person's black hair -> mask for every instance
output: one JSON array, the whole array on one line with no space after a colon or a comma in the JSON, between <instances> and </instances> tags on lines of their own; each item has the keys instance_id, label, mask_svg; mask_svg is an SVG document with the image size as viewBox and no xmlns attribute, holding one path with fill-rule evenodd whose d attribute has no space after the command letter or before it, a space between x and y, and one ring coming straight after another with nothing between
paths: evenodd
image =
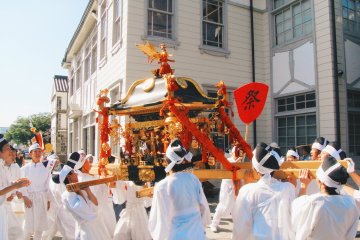
<instances>
[{"instance_id":1,"label":"person's black hair","mask_svg":"<svg viewBox=\"0 0 360 240\"><path fill-rule=\"evenodd\" d=\"M59 174L52 174L52 181L57 184L60 184Z\"/></svg>"},{"instance_id":2,"label":"person's black hair","mask_svg":"<svg viewBox=\"0 0 360 240\"><path fill-rule=\"evenodd\" d=\"M3 152L3 146L4 146L9 142L5 139L3 135L4 134L0 134L0 139L4 138L3 140L3 141L0 142L0 151Z\"/></svg>"},{"instance_id":3,"label":"person's black hair","mask_svg":"<svg viewBox=\"0 0 360 240\"><path fill-rule=\"evenodd\" d=\"M330 142L323 137L319 137L317 138L316 138L314 142L317 142L322 145L328 145L329 143Z\"/></svg>"},{"instance_id":4,"label":"person's black hair","mask_svg":"<svg viewBox=\"0 0 360 240\"><path fill-rule=\"evenodd\" d=\"M185 163L177 164L176 163L172 169L173 172L179 172L189 168L193 168L194 166L194 164L185 160L183 160L187 162Z\"/></svg>"},{"instance_id":5,"label":"person's black hair","mask_svg":"<svg viewBox=\"0 0 360 240\"><path fill-rule=\"evenodd\" d=\"M69 158L70 159L76 162L78 162L80 158L80 154L78 152L75 152L71 153L71 154ZM67 165L72 168L74 168L76 164L76 163L68 161L66 161L66 165Z\"/></svg>"},{"instance_id":6,"label":"person's black hair","mask_svg":"<svg viewBox=\"0 0 360 240\"><path fill-rule=\"evenodd\" d=\"M333 180L342 184L346 184L348 177L349 179L349 174L348 174L346 169L342 166L338 166L340 167L331 172L328 176ZM334 157L330 156L328 156L323 160L322 167L323 171L325 171L329 168L337 163L337 161Z\"/></svg>"},{"instance_id":7,"label":"person's black hair","mask_svg":"<svg viewBox=\"0 0 360 240\"><path fill-rule=\"evenodd\" d=\"M144 182L142 181L133 181L135 185L139 186L143 186L144 184Z\"/></svg>"},{"instance_id":8,"label":"person's black hair","mask_svg":"<svg viewBox=\"0 0 360 240\"><path fill-rule=\"evenodd\" d=\"M280 149L276 148L272 148L266 144L262 142L256 145L256 152L255 157L258 162L259 162L272 150L276 152L281 156ZM270 156L266 162L262 165L265 167L271 169L278 170L280 167L278 162L274 156ZM265 149L268 147L269 151Z\"/></svg>"},{"instance_id":9,"label":"person's black hair","mask_svg":"<svg viewBox=\"0 0 360 240\"><path fill-rule=\"evenodd\" d=\"M52 181L57 184L60 184L60 175L58 174L52 174ZM66 185L70 183L67 177L69 176L67 174L66 178L65 178L63 183Z\"/></svg>"},{"instance_id":10,"label":"person's black hair","mask_svg":"<svg viewBox=\"0 0 360 240\"><path fill-rule=\"evenodd\" d=\"M115 158L112 154L108 159L108 163L114 163L115 162Z\"/></svg>"},{"instance_id":11,"label":"person's black hair","mask_svg":"<svg viewBox=\"0 0 360 240\"><path fill-rule=\"evenodd\" d=\"M336 192L336 188L330 187L329 187L325 185L325 192L330 195L338 195L340 194Z\"/></svg>"},{"instance_id":12,"label":"person's black hair","mask_svg":"<svg viewBox=\"0 0 360 240\"><path fill-rule=\"evenodd\" d=\"M288 150L292 150L296 152L297 152L297 149L294 147L289 147Z\"/></svg>"}]
</instances>

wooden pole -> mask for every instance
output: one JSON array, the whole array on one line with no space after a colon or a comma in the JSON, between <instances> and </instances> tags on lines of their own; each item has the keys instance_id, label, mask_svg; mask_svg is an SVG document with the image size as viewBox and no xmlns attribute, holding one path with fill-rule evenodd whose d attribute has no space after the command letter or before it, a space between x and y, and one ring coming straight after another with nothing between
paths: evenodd
<instances>
[{"instance_id":1,"label":"wooden pole","mask_svg":"<svg viewBox=\"0 0 360 240\"><path fill-rule=\"evenodd\" d=\"M98 185L111 182L117 181L118 177L116 176L112 176L110 177L99 179L93 180L81 182L67 184L66 187L67 191L72 192L74 192L74 189L83 189L87 187L92 186Z\"/></svg>"}]
</instances>

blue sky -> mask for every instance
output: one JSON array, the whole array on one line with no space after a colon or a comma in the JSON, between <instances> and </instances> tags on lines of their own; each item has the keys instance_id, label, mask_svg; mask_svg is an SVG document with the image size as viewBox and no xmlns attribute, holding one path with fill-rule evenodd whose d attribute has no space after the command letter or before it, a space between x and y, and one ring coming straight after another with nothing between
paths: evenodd
<instances>
[{"instance_id":1,"label":"blue sky","mask_svg":"<svg viewBox=\"0 0 360 240\"><path fill-rule=\"evenodd\" d=\"M33 114L52 111L50 101L54 75L67 75L67 71L61 67L61 63L68 45L79 23L88 2L87 0L21 0L19 1L2 1L0 9L0 90L1 94L0 103L0 127L7 127L16 120L18 116L22 116L26 117Z\"/></svg>"}]
</instances>

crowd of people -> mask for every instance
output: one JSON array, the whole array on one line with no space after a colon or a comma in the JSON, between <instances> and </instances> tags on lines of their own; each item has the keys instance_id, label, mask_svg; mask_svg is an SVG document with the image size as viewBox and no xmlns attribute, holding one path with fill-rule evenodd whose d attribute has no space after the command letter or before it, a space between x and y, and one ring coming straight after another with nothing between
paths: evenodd
<instances>
[{"instance_id":1,"label":"crowd of people","mask_svg":"<svg viewBox=\"0 0 360 240\"><path fill-rule=\"evenodd\" d=\"M211 220L209 206L200 181L192 172L194 166L192 154L175 138L169 145L165 153L168 164L165 171L169 174L155 185L152 198L136 198L136 191L141 190L146 183L139 181L120 181L82 188L76 183L105 177L107 173L103 172L96 176L89 174L94 157L81 150L71 153L65 164L60 163L56 155L44 156L40 145L36 143L29 148L30 162L20 166L16 161L16 155L6 139L0 134L0 239L52 239L58 231L64 239L94 240L105 239L161 240L166 239L206 239L205 229L207 226L216 233L221 218L230 214L233 221L232 239L337 239L354 239L358 228L360 200L360 191L344 185L349 177L360 187L360 177L355 171L355 164L335 142L330 143L323 137L316 138L311 147L311 159L323 161L316 173L316 179L312 178L309 169L302 169L298 181L280 181L274 178L274 171L278 170L284 161L292 161L301 159L296 149L289 149L285 157L281 156L279 147L275 144L260 143L255 147L251 161L253 168L246 171L241 188L237 194L232 180L222 180L219 197L219 203ZM14 199L20 199L24 205L24 221L14 214L11 204ZM235 145L225 156L231 162L243 161L243 155ZM347 168L343 167L337 160L347 160ZM66 184L70 184L71 191L66 190Z\"/></svg>"}]
</instances>

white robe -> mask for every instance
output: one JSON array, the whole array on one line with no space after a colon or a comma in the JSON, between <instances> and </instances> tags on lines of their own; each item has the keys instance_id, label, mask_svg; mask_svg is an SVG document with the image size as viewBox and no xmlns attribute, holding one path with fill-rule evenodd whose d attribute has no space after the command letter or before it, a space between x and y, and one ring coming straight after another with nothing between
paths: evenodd
<instances>
[{"instance_id":1,"label":"white robe","mask_svg":"<svg viewBox=\"0 0 360 240\"><path fill-rule=\"evenodd\" d=\"M101 223L105 225L107 231L110 236L113 236L115 230L116 222L115 214L112 203L112 200L109 195L109 189L107 185L105 184L101 184L99 185L91 186L90 188L93 193L96 197L98 201L97 214L97 220L103 222ZM98 176L94 176L89 174L80 172L81 173L78 173L79 178L79 182L87 181L92 180L98 179Z\"/></svg>"},{"instance_id":2,"label":"white robe","mask_svg":"<svg viewBox=\"0 0 360 240\"><path fill-rule=\"evenodd\" d=\"M228 215L232 213L235 203L236 196L235 195L234 185L232 179L223 179L221 182L220 190L219 195L219 202L217 206L213 217L212 224L212 225L217 226L219 225L221 218ZM234 163L237 161L233 158L235 157L231 157L227 160L232 163Z\"/></svg>"},{"instance_id":3,"label":"white robe","mask_svg":"<svg viewBox=\"0 0 360 240\"><path fill-rule=\"evenodd\" d=\"M291 230L291 219L290 215L291 209L291 203L295 196L295 189L292 184L285 182L281 182L269 176L263 176L258 182L245 185L241 188L237 197L233 213L233 235L232 239L256 239L269 240L273 239L280 240L293 238L293 234Z\"/></svg>"},{"instance_id":4,"label":"white robe","mask_svg":"<svg viewBox=\"0 0 360 240\"><path fill-rule=\"evenodd\" d=\"M122 191L124 198L126 201L126 208L121 211L120 218L116 226L114 236L114 240L151 240L151 236L149 231L147 227L148 225L148 217L145 209L144 198L136 198L136 191L143 189L143 187L135 185L132 181L123 181L125 182L118 181L116 184L118 190Z\"/></svg>"},{"instance_id":5,"label":"white robe","mask_svg":"<svg viewBox=\"0 0 360 240\"><path fill-rule=\"evenodd\" d=\"M80 240L109 240L113 238L107 233L106 226L96 221L97 216L96 211L97 206L96 206L89 200L85 191L82 191L83 195L87 198L86 200L81 196L75 193L65 191L62 195L62 201L65 207L72 215L79 226L80 236Z\"/></svg>"},{"instance_id":6,"label":"white robe","mask_svg":"<svg viewBox=\"0 0 360 240\"><path fill-rule=\"evenodd\" d=\"M0 239L5 240L9 239L8 238L8 232L7 215L7 211L5 207L6 196L5 195L1 195L3 196L0 196ZM6 186L6 176L3 169L1 167L0 170L0 190L4 189ZM1 158L0 160L0 164L3 164L3 160Z\"/></svg>"},{"instance_id":7,"label":"white robe","mask_svg":"<svg viewBox=\"0 0 360 240\"><path fill-rule=\"evenodd\" d=\"M19 218L15 214L15 213L12 208L12 202L17 200L16 194L16 190L15 190L7 194L6 193L6 198L11 196L13 194L14 198L11 202L7 201L6 200L5 206L7 213L8 229L9 239L21 239L23 238L22 223ZM6 181L6 186L10 186L12 182L13 182L20 178L21 176L20 172L20 168L17 163L14 163L9 166L7 166L4 164L0 164L0 168L1 166L5 175Z\"/></svg>"},{"instance_id":8,"label":"white robe","mask_svg":"<svg viewBox=\"0 0 360 240\"><path fill-rule=\"evenodd\" d=\"M46 167L42 162L36 163L30 162L21 168L21 177L28 178L31 182L30 186L19 189L23 195L28 197L32 202L32 208L25 208L25 212L24 217L25 221L24 224L24 228L25 234L32 233L36 231L39 232L47 230L49 227L47 204L50 199L49 185L49 181L53 164L49 164L48 163Z\"/></svg>"},{"instance_id":9,"label":"white robe","mask_svg":"<svg viewBox=\"0 0 360 240\"><path fill-rule=\"evenodd\" d=\"M295 234L296 234L296 240L316 239L337 240L351 240L355 238L357 231L359 217L359 213L354 200L351 196L345 195L324 195L319 193L308 196L302 196L294 200L292 204L292 222Z\"/></svg>"},{"instance_id":10,"label":"white robe","mask_svg":"<svg viewBox=\"0 0 360 240\"><path fill-rule=\"evenodd\" d=\"M63 237L63 240L71 240L75 239L75 220L73 216L67 211L66 212L61 199L62 193L66 191L65 184L57 184L50 180L49 183L49 189L51 193L51 206L48 212L50 227L48 230L43 233L42 238L50 240L56 235L57 231L61 231L60 232Z\"/></svg>"},{"instance_id":11,"label":"white robe","mask_svg":"<svg viewBox=\"0 0 360 240\"><path fill-rule=\"evenodd\" d=\"M191 173L185 172L178 172L168 176L155 185L152 206L149 219L149 230L154 240L194 239L199 240L205 239L204 227L210 223L210 212L208 203L203 192L201 184L197 177Z\"/></svg>"}]
</instances>

